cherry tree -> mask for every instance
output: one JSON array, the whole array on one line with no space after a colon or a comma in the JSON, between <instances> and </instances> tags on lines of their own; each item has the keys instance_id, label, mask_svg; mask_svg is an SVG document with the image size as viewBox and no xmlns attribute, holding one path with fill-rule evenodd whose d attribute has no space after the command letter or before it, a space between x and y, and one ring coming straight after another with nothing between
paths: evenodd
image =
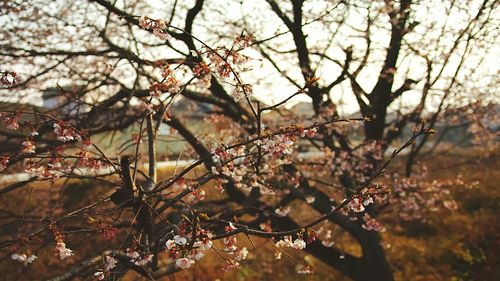
<instances>
[{"instance_id":1,"label":"cherry tree","mask_svg":"<svg viewBox=\"0 0 500 281\"><path fill-rule=\"evenodd\" d=\"M30 3L13 1L3 5L7 15L2 16L1 97L11 103L1 109L0 169L4 175L24 170L30 178L0 188L14 231L0 243L3 255L28 268L42 262L48 247L60 262L52 280L69 280L81 275L111 281L131 271L151 280L189 268L213 251L225 261L224 271L238 270L252 250L241 239L264 238L274 244L276 259L291 249L304 250L353 280L393 280L392 270L385 256L380 234L386 229L379 219L380 213L394 211L404 219L419 219L421 208L454 207L443 188L456 182L427 183L422 179L426 168L414 164L443 114L458 115L457 107L471 104L467 91L478 93L473 101L478 110L491 101L489 89L494 88L496 77L482 57L487 57L498 32L493 25L496 1L417 2L411 1L261 1L196 1L192 3L116 1L99 0L66 2L41 0ZM88 180L104 188L96 194L88 194L87 203L77 207L61 204L60 183ZM165 124L186 148L180 155L159 155L160 130ZM354 238L362 250L359 257L337 246L329 228L334 224ZM104 148L97 136L131 129L135 130L124 143L111 142L112 151ZM28 105L41 92L50 90L58 101L51 109ZM360 112L354 117L342 114L339 92L351 95ZM405 149L411 150L403 174L387 173L392 161ZM187 165L178 165L172 174L164 175L159 166L160 157L187 160ZM45 191L27 186L37 182L50 182L49 199L32 207L30 199ZM289 107L298 97L309 100L312 107L305 117ZM299 202L318 217L305 218L291 208ZM191 120L192 115L201 115L210 132L199 130ZM174 106L186 100L196 105L192 110L176 111ZM297 263L298 274L312 273L315 269L307 263ZM81 254L77 241L96 244L96 248ZM20 193L28 203L21 210L11 200ZM432 13L441 17L427 18Z\"/></svg>"}]
</instances>

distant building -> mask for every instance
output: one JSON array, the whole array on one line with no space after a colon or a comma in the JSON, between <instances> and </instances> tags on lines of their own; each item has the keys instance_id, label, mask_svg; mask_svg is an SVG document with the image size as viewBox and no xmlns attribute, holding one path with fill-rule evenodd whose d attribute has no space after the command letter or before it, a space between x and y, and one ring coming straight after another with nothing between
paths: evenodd
<instances>
[{"instance_id":1,"label":"distant building","mask_svg":"<svg viewBox=\"0 0 500 281\"><path fill-rule=\"evenodd\" d=\"M313 106L311 102L300 102L290 108L290 112L291 111L298 116L305 117L311 117L315 114Z\"/></svg>"},{"instance_id":2,"label":"distant building","mask_svg":"<svg viewBox=\"0 0 500 281\"><path fill-rule=\"evenodd\" d=\"M78 91L78 86L69 86L64 88L56 87L52 87L45 89L42 95L43 104L42 107L48 110L59 110L63 113L72 115L76 115L80 112L85 112L89 110L89 108L87 105L77 102L76 99L72 99L73 92Z\"/></svg>"},{"instance_id":3,"label":"distant building","mask_svg":"<svg viewBox=\"0 0 500 281\"><path fill-rule=\"evenodd\" d=\"M172 113L177 116L188 117L189 119L198 121L204 118L209 113L215 109L212 105L205 103L199 103L183 97L175 100L172 104L170 109Z\"/></svg>"}]
</instances>

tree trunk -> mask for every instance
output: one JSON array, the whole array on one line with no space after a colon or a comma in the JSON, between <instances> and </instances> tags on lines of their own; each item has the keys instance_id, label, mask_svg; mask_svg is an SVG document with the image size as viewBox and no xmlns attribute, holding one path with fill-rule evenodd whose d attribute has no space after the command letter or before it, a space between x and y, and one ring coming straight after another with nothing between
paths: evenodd
<instances>
[{"instance_id":1,"label":"tree trunk","mask_svg":"<svg viewBox=\"0 0 500 281\"><path fill-rule=\"evenodd\" d=\"M392 281L394 280L392 271L388 262L385 256L384 250L381 244L380 237L379 233L375 231L364 231L365 233L361 239L362 241L362 248L363 256L361 262L361 272L360 276L353 280L360 281Z\"/></svg>"}]
</instances>

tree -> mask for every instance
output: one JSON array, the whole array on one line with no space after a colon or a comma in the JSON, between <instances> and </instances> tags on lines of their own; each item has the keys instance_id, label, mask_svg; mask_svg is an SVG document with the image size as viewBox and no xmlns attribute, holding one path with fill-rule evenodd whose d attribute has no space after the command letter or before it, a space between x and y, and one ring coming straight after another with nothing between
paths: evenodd
<instances>
[{"instance_id":1,"label":"tree","mask_svg":"<svg viewBox=\"0 0 500 281\"><path fill-rule=\"evenodd\" d=\"M2 109L2 168L8 172L21 168L32 173L32 178L4 187L0 194L16 193L31 181L90 178L106 187L106 191L90 196L89 204L76 209L53 202L40 208L45 214L33 220L27 219L28 212L11 220L20 229L0 245L4 248L12 245L13 259L28 264L36 258L27 254L33 244L53 244L61 260L74 255L65 242L73 236L97 240L84 232L102 232L110 239L119 233L128 233L89 258L79 257L78 263L55 278L66 281L76 276L96 274L97 278L119 277L130 269L148 278L162 276L187 268L212 247L212 241L222 240L227 261L226 270L237 269L248 251L238 244L236 235L241 233L273 239L279 249L290 247L305 250L354 280L393 280L391 269L385 257L379 233L383 228L376 218L387 206L405 202L405 198L388 197L388 190L413 180L394 178L384 173L390 162L405 148L412 146L405 174L411 177L416 157L423 148L438 119L446 108L465 104L459 98L462 92L478 91L481 103L488 102L488 87L495 82L484 61L497 35L492 19L498 7L495 1L453 1L449 4L411 1L300 1L226 2L198 0L188 4L171 1L153 6L143 3L101 0L65 2L40 1L29 4L15 1L4 4L2 52L2 72L3 96L20 103L30 100L41 90L51 88L60 99L57 107L51 110L36 108ZM157 158L158 130L165 123L189 146L191 163L167 178L158 178ZM362 257L356 257L337 248L314 230L323 220L337 225L354 237L362 249ZM175 104L187 100L209 108L201 114L225 129L201 136L189 121L190 112L174 111ZM137 135L125 144L116 144L113 153L105 151L92 140L98 134L119 131L133 127ZM322 215L309 222L287 214L294 201L303 201ZM355 118L341 115L338 93L345 90L353 96L361 114ZM285 108L295 97L307 97L313 105L305 117ZM223 197L203 198L212 185L225 192ZM362 126L362 138L352 137L356 122ZM295 149L297 144L314 152L312 157ZM273 91L273 103L263 93L266 86ZM475 75L485 76L479 84L470 82ZM205 167L201 176L191 173L201 165ZM224 16L235 11L240 4L242 12L235 16ZM252 66L263 72L248 70L256 60L263 64ZM404 135L404 128L414 126L412 134ZM392 144L397 146L393 153L385 153ZM309 267L301 266L299 272L311 271ZM408 106L404 97L413 95ZM142 169L142 162L147 162L147 172ZM89 231L87 218L94 226ZM430 115L428 123L420 121Z\"/></svg>"}]
</instances>

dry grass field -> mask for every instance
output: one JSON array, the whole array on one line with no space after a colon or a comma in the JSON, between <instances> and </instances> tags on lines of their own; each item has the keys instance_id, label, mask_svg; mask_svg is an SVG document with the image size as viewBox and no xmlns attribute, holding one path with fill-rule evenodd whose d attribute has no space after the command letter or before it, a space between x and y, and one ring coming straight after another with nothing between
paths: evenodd
<instances>
[{"instance_id":1,"label":"dry grass field","mask_svg":"<svg viewBox=\"0 0 500 281\"><path fill-rule=\"evenodd\" d=\"M500 222L497 217L500 204L500 190L498 184L500 182L499 163L500 150L490 152L472 151L461 151L454 154L436 155L424 161L430 171L428 177L432 179L447 179L460 177L467 182L478 182L473 188L461 187L451 188L452 195L458 204L458 211L427 211L424 220L404 222L392 215L384 215L381 219L387 229L383 236L383 242L389 260L395 273L396 280L438 281L443 280L457 281L476 280L500 280L499 254L500 244ZM348 280L340 274L303 252L292 250L285 252L281 260L274 260L274 247L272 241L259 238L240 235L237 239L251 251L247 261L243 263L240 271L227 273L220 270L225 261L213 250L206 257L191 268L160 280L192 280L209 281L218 280ZM26 226L9 224L12 218L22 215L25 208L40 216L26 217L26 220L37 222L41 225L52 217L57 217L61 207L77 208L91 202L93 197L111 193L113 188L105 186L99 186L89 181L71 181L59 183L34 183L0 198L0 203L12 210L12 214L0 214L0 236L3 241L17 232L27 230ZM25 267L9 259L9 253L5 251L1 253L0 271L4 273L0 280L39 280L52 275L62 269L71 265L71 259L62 263L53 256L53 248L38 246L34 243L33 247L42 262L36 262L29 267ZM77 255L88 256L103 248L108 243L95 235L96 224L88 224L89 233L83 232L77 236L81 239L66 241ZM360 249L349 236L339 231L333 231L336 243L348 252L359 255ZM295 265L300 262L315 266L315 273L310 275L300 275L295 273ZM311 212L302 212L304 221L317 215ZM125 276L124 280L137 280L138 276L131 272ZM305 210L309 208L298 203L291 208L295 210ZM16 198L26 198L30 192L31 198L29 204ZM121 231L115 239L123 239L127 231ZM165 176L173 172L170 170L164 170L160 173ZM65 229L71 231L71 219ZM91 243L81 241L96 241Z\"/></svg>"}]
</instances>

